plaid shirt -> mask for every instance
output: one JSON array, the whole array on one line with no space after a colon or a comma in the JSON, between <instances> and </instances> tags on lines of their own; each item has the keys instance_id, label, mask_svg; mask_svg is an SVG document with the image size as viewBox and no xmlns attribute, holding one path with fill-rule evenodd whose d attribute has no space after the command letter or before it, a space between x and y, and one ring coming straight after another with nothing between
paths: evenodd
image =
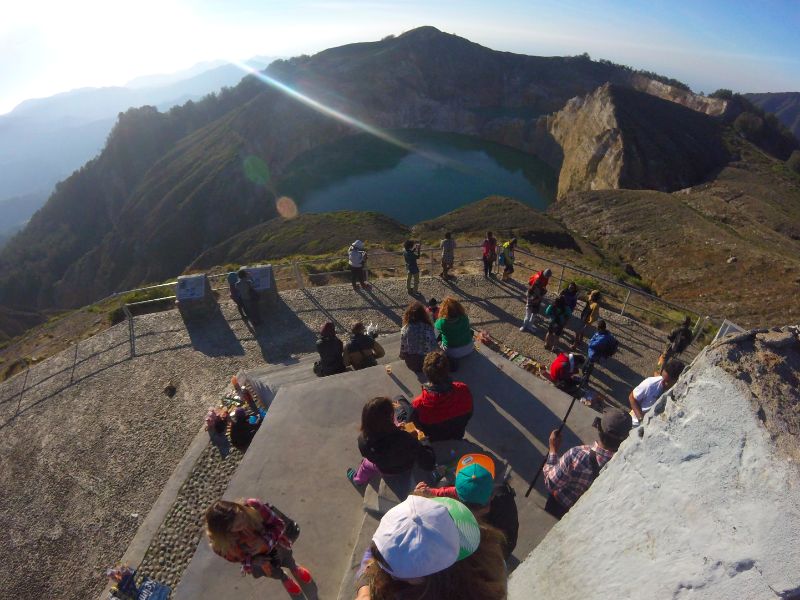
<instances>
[{"instance_id":1,"label":"plaid shirt","mask_svg":"<svg viewBox=\"0 0 800 600\"><path fill-rule=\"evenodd\" d=\"M601 447L596 441L592 447L584 445L571 448L559 459L556 453L549 453L544 470L544 481L546 487L559 503L565 508L570 508L590 486L594 479L591 461L590 448L595 451L598 465L601 469L610 460L614 453Z\"/></svg>"}]
</instances>

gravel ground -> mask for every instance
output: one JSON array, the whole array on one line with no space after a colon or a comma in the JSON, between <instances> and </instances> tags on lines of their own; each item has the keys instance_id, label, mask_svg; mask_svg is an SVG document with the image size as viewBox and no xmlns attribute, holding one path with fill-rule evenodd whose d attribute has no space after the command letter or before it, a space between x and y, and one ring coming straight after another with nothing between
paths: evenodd
<instances>
[{"instance_id":1,"label":"gravel ground","mask_svg":"<svg viewBox=\"0 0 800 600\"><path fill-rule=\"evenodd\" d=\"M409 302L404 279L383 279L369 291L354 291L349 285L286 291L266 313L267 324L256 339L243 325L231 304L223 304L222 316L200 325L185 325L177 310L135 318L136 357L131 360L127 324L121 324L60 353L0 385L0 484L3 490L0 523L7 540L0 552L1 599L52 597L79 600L96 596L105 587L104 570L118 560L201 425L206 408L216 402L234 372L314 350L315 333L327 319L333 320L342 331L356 320L375 323L381 332L398 332L402 312ZM543 331L534 335L518 331L524 309L522 285L483 280L482 276L460 275L452 282L423 277L420 289L428 297L458 296L464 301L473 324L536 360L549 363L553 356L542 349ZM201 459L145 559L144 568L166 581L176 582L197 542L198 508L225 488L236 460L214 462L210 449ZM630 387L652 372L664 335L635 321L604 314L622 345L610 363L595 370L594 385L606 394L624 401ZM171 399L162 392L169 383L178 389Z\"/></svg>"}]
</instances>

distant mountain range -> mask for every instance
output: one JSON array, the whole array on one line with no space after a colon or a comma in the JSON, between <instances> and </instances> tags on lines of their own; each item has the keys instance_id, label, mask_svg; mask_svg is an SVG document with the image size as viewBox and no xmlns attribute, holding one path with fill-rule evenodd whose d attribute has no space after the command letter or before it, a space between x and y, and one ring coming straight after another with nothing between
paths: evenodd
<instances>
[{"instance_id":1,"label":"distant mountain range","mask_svg":"<svg viewBox=\"0 0 800 600\"><path fill-rule=\"evenodd\" d=\"M774 113L783 124L800 140L800 92L783 92L781 93L749 93L743 95L749 100L767 112Z\"/></svg>"},{"instance_id":2,"label":"distant mountain range","mask_svg":"<svg viewBox=\"0 0 800 600\"><path fill-rule=\"evenodd\" d=\"M0 116L0 238L20 228L44 202L52 191L54 185L99 153L120 113L132 107L152 105L164 110L190 100L196 100L223 87L236 85L247 74L234 64L220 62L206 63L172 75L160 75L138 78L125 87L85 88L59 94L50 97L23 101L8 114ZM274 58L257 57L246 62L251 68L264 69Z\"/></svg>"},{"instance_id":3,"label":"distant mountain range","mask_svg":"<svg viewBox=\"0 0 800 600\"><path fill-rule=\"evenodd\" d=\"M59 185L47 203L0 253L0 305L27 309L82 306L115 291L176 276L193 263L206 264L234 256L244 230L277 217L275 202L296 158L313 149L356 133L355 120L384 129L423 129L471 135L539 155L559 172L558 203L586 191L623 188L658 190L646 196L652 220L659 220L658 199L717 177L726 165L738 162L750 141L769 151L775 131L770 122L748 127L747 103L704 97L631 69L587 57L536 57L495 51L429 26L376 42L352 44L301 57L273 62L265 72L270 84L251 76L221 93L162 112L150 106L121 113L101 153ZM771 173L777 173L795 141L782 140L781 157L768 157L753 186L755 199L770 192ZM793 250L798 214L792 209L771 228ZM247 234L268 249L281 224L274 222ZM351 120L336 119L298 99L298 93L348 116ZM666 221L658 223L662 237L682 239L683 234ZM691 276L716 265L701 265ZM780 185L790 188L792 174Z\"/></svg>"}]
</instances>

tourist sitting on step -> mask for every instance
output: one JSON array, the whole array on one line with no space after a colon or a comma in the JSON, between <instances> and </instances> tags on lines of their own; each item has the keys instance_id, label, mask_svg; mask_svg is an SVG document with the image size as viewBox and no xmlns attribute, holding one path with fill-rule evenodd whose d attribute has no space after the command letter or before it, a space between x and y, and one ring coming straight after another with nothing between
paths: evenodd
<instances>
[{"instance_id":1,"label":"tourist sitting on step","mask_svg":"<svg viewBox=\"0 0 800 600\"><path fill-rule=\"evenodd\" d=\"M411 370L418 373L422 371L423 362L426 355L430 352L438 348L436 333L428 313L423 305L419 302L413 302L406 310L403 316L402 321L400 351L400 358L404 360L407 367Z\"/></svg>"},{"instance_id":2,"label":"tourist sitting on step","mask_svg":"<svg viewBox=\"0 0 800 600\"><path fill-rule=\"evenodd\" d=\"M642 422L644 414L653 406L663 393L670 389L675 383L685 367L684 363L677 359L672 359L664 365L659 376L648 377L633 389L629 395L629 402L633 418L636 425Z\"/></svg>"},{"instance_id":3,"label":"tourist sitting on step","mask_svg":"<svg viewBox=\"0 0 800 600\"><path fill-rule=\"evenodd\" d=\"M417 435L406 430L403 423L395 423L395 404L387 397L376 397L367 402L363 408L358 446L363 458L357 469L347 468L347 479L359 486L365 486L375 477L386 475L398 475L411 472L415 464L419 464L420 468L430 472L435 466L435 458L433 450L427 442L421 442Z\"/></svg>"},{"instance_id":4,"label":"tourist sitting on step","mask_svg":"<svg viewBox=\"0 0 800 600\"><path fill-rule=\"evenodd\" d=\"M320 337L316 344L317 350L320 356L320 360L315 362L313 369L315 374L321 377L341 373L346 370L343 357L344 344L336 335L334 323L329 321L324 324L320 332Z\"/></svg>"},{"instance_id":5,"label":"tourist sitting on step","mask_svg":"<svg viewBox=\"0 0 800 600\"><path fill-rule=\"evenodd\" d=\"M377 342L374 336L366 333L366 328L362 322L357 322L352 325L350 341L345 346L343 354L344 366L358 370L377 365L377 360L385 355L385 351L381 345Z\"/></svg>"},{"instance_id":6,"label":"tourist sitting on step","mask_svg":"<svg viewBox=\"0 0 800 600\"><path fill-rule=\"evenodd\" d=\"M459 459L456 470L455 485L437 488L428 486L424 481L417 484L415 491L426 497L449 497L461 501L472 511L476 518L489 524L503 532L505 538L503 544L504 557L508 560L516 545L518 536L519 522L514 489L505 481L495 484L495 463L490 457L482 454L467 454Z\"/></svg>"},{"instance_id":7,"label":"tourist sitting on step","mask_svg":"<svg viewBox=\"0 0 800 600\"><path fill-rule=\"evenodd\" d=\"M435 322L434 326L441 338L441 344L442 348L451 360L451 367L456 370L458 360L468 355L474 351L473 333L471 328L469 319L462 304L452 297L446 297L443 301L439 313L439 317Z\"/></svg>"},{"instance_id":8,"label":"tourist sitting on step","mask_svg":"<svg viewBox=\"0 0 800 600\"><path fill-rule=\"evenodd\" d=\"M558 453L561 442L561 434L557 429L551 432L549 440L549 452L543 472L545 486L549 493L545 508L548 513L560 520L590 486L599 474L601 468L610 460L621 444L628 437L632 424L630 415L616 408L607 408L601 417L598 429L598 439L592 446L584 445L573 447L559 458Z\"/></svg>"},{"instance_id":9,"label":"tourist sitting on step","mask_svg":"<svg viewBox=\"0 0 800 600\"><path fill-rule=\"evenodd\" d=\"M466 383L451 380L449 372L449 364L447 356L440 351L433 351L426 356L423 365L423 371L429 381L423 386L421 394L412 401L411 422L433 442L444 440L461 440L464 436L466 427L473 414L473 397Z\"/></svg>"},{"instance_id":10,"label":"tourist sitting on step","mask_svg":"<svg viewBox=\"0 0 800 600\"><path fill-rule=\"evenodd\" d=\"M549 370L549 379L560 389L571 394L577 391L581 383L581 378L580 371L586 360L582 354L576 353L560 353L551 364Z\"/></svg>"},{"instance_id":11,"label":"tourist sitting on step","mask_svg":"<svg viewBox=\"0 0 800 600\"><path fill-rule=\"evenodd\" d=\"M246 410L242 407L238 407L231 414L230 438L231 444L241 452L245 452L253 439L263 421L262 417L257 413L253 415L248 415Z\"/></svg>"},{"instance_id":12,"label":"tourist sitting on step","mask_svg":"<svg viewBox=\"0 0 800 600\"><path fill-rule=\"evenodd\" d=\"M361 563L356 578L356 600L396 600L413 598L417 600L475 600L507 598L507 572L502 551L502 533L489 525L478 521L467 507L457 500L450 498L428 498L412 495L384 514Z\"/></svg>"},{"instance_id":13,"label":"tourist sitting on step","mask_svg":"<svg viewBox=\"0 0 800 600\"><path fill-rule=\"evenodd\" d=\"M302 593L301 587L282 570L289 569L294 578L303 583L311 583L312 577L308 570L295 562L291 548L301 532L298 525L273 507L257 499L250 499L242 502L216 501L206 511L206 531L212 550L230 562L241 562L242 573L260 577L264 576L280 580L287 592L294 596Z\"/></svg>"}]
</instances>

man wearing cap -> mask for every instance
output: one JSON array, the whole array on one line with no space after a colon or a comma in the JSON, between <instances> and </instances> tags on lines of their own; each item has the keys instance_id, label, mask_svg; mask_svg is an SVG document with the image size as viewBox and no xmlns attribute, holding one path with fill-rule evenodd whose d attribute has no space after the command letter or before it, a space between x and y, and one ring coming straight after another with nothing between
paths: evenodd
<instances>
[{"instance_id":1,"label":"man wearing cap","mask_svg":"<svg viewBox=\"0 0 800 600\"><path fill-rule=\"evenodd\" d=\"M489 456L473 453L461 457L458 462L456 472L455 485L438 488L432 488L423 482L416 485L416 491L434 497L447 497L459 500L469 508L475 516L502 531L505 537L503 548L506 560L511 555L517 543L519 523L514 489L505 481L495 485L495 463Z\"/></svg>"},{"instance_id":2,"label":"man wearing cap","mask_svg":"<svg viewBox=\"0 0 800 600\"><path fill-rule=\"evenodd\" d=\"M549 452L544 469L544 484L550 493L544 510L560 519L590 486L598 475L600 470L612 457L628 434L632 426L631 415L616 408L609 408L603 413L598 430L599 438L592 446L584 445L574 447L569 450L559 459L557 454L561 441L561 433L557 430L551 432L549 440Z\"/></svg>"},{"instance_id":3,"label":"man wearing cap","mask_svg":"<svg viewBox=\"0 0 800 600\"><path fill-rule=\"evenodd\" d=\"M487 530L485 525L480 525L468 508L459 501L449 498L428 498L412 495L384 515L363 558L357 579L357 600L395 600L401 598L410 598L431 600L446 598L504 598L506 594L506 571L499 543L499 534Z\"/></svg>"}]
</instances>

